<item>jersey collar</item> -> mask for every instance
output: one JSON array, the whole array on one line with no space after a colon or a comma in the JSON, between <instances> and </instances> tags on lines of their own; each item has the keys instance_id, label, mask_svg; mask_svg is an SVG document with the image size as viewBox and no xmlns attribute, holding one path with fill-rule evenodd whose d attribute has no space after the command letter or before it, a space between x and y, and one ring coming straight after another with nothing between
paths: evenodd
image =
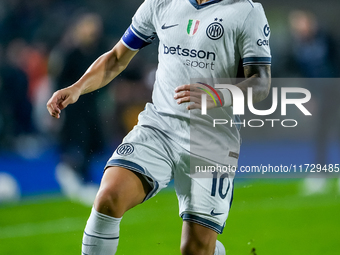
<instances>
[{"instance_id":1,"label":"jersey collar","mask_svg":"<svg viewBox=\"0 0 340 255\"><path fill-rule=\"evenodd\" d=\"M211 0L207 2L200 5L197 5L199 4L195 1L197 0L189 0L190 3L197 9L201 9L212 4L222 1L223 0Z\"/></svg>"}]
</instances>

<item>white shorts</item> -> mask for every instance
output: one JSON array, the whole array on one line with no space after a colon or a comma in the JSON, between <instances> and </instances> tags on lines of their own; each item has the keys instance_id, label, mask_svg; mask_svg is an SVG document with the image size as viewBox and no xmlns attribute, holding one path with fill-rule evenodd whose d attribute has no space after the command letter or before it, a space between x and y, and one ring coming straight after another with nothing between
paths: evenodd
<instances>
[{"instance_id":1,"label":"white shorts","mask_svg":"<svg viewBox=\"0 0 340 255\"><path fill-rule=\"evenodd\" d=\"M219 176L211 174L211 177L199 178L193 178L190 174L190 159L195 156L180 146L170 138L159 130L148 126L143 126L137 125L123 140L107 163L106 168L110 166L119 166L142 174L150 184L152 188L151 192L146 196L145 200L151 198L168 185L171 180L174 178L175 188L179 203L179 213L183 220L194 222L207 227L215 231L220 234L223 230L231 205L233 197L233 178L226 173ZM214 164L213 161L208 163Z\"/></svg>"}]
</instances>

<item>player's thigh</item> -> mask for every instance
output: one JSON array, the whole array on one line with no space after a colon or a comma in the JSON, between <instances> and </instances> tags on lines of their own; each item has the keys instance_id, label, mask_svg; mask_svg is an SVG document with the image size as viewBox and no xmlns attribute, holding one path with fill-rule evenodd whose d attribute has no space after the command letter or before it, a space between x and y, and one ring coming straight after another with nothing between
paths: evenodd
<instances>
[{"instance_id":1,"label":"player's thigh","mask_svg":"<svg viewBox=\"0 0 340 255\"><path fill-rule=\"evenodd\" d=\"M137 204L147 200L155 195L162 189L166 187L172 178L173 160L171 147L167 137L160 132L151 128L142 126L135 126L133 130L123 139L123 143L119 145L107 163L105 169L106 169L98 195L98 202L104 203L108 200L114 201L114 206L119 205L119 208L112 208L120 212L114 215L120 215L124 212ZM110 194L114 194L114 199L110 199ZM97 207L97 200L94 206Z\"/></svg>"},{"instance_id":2,"label":"player's thigh","mask_svg":"<svg viewBox=\"0 0 340 255\"><path fill-rule=\"evenodd\" d=\"M95 209L100 212L115 217L121 217L125 212L143 201L146 196L150 191L152 189L150 185L142 175L138 173L122 167L117 166L113 166L106 169L102 179L100 187L94 203Z\"/></svg>"},{"instance_id":3,"label":"player's thigh","mask_svg":"<svg viewBox=\"0 0 340 255\"><path fill-rule=\"evenodd\" d=\"M166 187L171 180L173 174L172 173L174 165L174 158L179 157L173 151L169 139L160 132L149 127L140 126L136 125L133 129L123 140L123 143L119 145L107 163L105 167L119 166L125 168L142 175L152 188L145 198L145 201L157 194L162 189Z\"/></svg>"},{"instance_id":4,"label":"player's thigh","mask_svg":"<svg viewBox=\"0 0 340 255\"><path fill-rule=\"evenodd\" d=\"M187 254L204 255L210 255L214 254L215 247L217 238L217 233L211 229L196 223L188 221L184 221L182 226L181 245L181 253L187 255Z\"/></svg>"},{"instance_id":5,"label":"player's thigh","mask_svg":"<svg viewBox=\"0 0 340 255\"><path fill-rule=\"evenodd\" d=\"M190 166L195 162L199 162L199 165L216 165L216 162L207 161L204 157L200 161L194 160L190 156L183 155L183 160L179 163L174 175L176 192L179 202L180 215L184 221L194 222L210 229L220 234L222 233L231 205L233 198L233 175L226 172L209 172L207 171L201 174L193 173L190 172ZM185 160L186 156L190 158Z\"/></svg>"}]
</instances>

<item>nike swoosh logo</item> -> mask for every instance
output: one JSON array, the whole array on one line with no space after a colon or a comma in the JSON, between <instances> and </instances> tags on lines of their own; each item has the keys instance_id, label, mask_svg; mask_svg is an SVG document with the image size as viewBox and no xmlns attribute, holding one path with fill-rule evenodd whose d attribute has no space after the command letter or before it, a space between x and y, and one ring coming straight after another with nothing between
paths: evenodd
<instances>
[{"instance_id":1,"label":"nike swoosh logo","mask_svg":"<svg viewBox=\"0 0 340 255\"><path fill-rule=\"evenodd\" d=\"M213 210L212 209L210 213L212 217L213 216L218 216L223 214L225 213L215 213L214 211L216 209L213 209Z\"/></svg>"},{"instance_id":2,"label":"nike swoosh logo","mask_svg":"<svg viewBox=\"0 0 340 255\"><path fill-rule=\"evenodd\" d=\"M164 29L166 29L174 27L180 25L178 24L167 26L165 25L167 24L163 24L161 28Z\"/></svg>"}]
</instances>

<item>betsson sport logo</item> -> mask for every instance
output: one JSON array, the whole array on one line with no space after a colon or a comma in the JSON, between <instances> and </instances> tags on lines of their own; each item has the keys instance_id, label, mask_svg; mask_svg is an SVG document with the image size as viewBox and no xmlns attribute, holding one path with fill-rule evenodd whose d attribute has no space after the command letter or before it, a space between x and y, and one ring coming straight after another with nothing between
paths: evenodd
<instances>
[{"instance_id":1,"label":"betsson sport logo","mask_svg":"<svg viewBox=\"0 0 340 255\"><path fill-rule=\"evenodd\" d=\"M181 45L174 46L170 46L163 44L163 53L166 55L174 55L186 57L183 63L184 65L192 68L196 68L210 70L215 70L215 61L217 56L215 52L192 48L191 49L187 48L182 48ZM221 23L224 20L215 18L213 22L207 26L205 35L212 40L216 41L221 38L224 34L224 29ZM195 36L199 30L201 24L200 20L193 19L189 19L187 24L186 31L187 35L191 37Z\"/></svg>"},{"instance_id":2,"label":"betsson sport logo","mask_svg":"<svg viewBox=\"0 0 340 255\"><path fill-rule=\"evenodd\" d=\"M233 115L245 115L245 100L243 92L237 86L226 84L216 84L214 89L213 87L203 83L199 83L207 87L208 89L199 88L207 93L201 95L201 115L207 115L207 94L212 98L216 107L217 104L212 93L206 90L210 89L220 101L221 106L222 102L218 94L215 89L228 89L231 93L233 104ZM309 90L303 88L293 87L281 87L281 116L287 116L287 105L294 105L306 116L312 116L312 115L303 104L309 102L311 98L311 94ZM240 122L235 122L234 120L220 119L213 119L213 127L220 125L227 125L231 127L235 126L252 127L258 128L268 124L272 127L279 125L286 128L289 127L295 127L298 125L298 121L294 119L256 119L244 120ZM250 112L255 115L260 116L267 116L274 113L277 109L278 105L278 88L273 86L272 93L272 105L270 109L262 110L255 109L253 102L253 92L251 87L249 87L247 93L247 105ZM304 97L296 99L287 98L287 94L302 94Z\"/></svg>"},{"instance_id":3,"label":"betsson sport logo","mask_svg":"<svg viewBox=\"0 0 340 255\"><path fill-rule=\"evenodd\" d=\"M215 52L210 51L198 50L194 48L193 49L183 48L179 45L175 46L177 47L169 46L163 44L163 53L166 55L170 54L171 55L176 55L180 56L187 57L183 63L185 65L193 68L197 68L211 70L215 70L215 65L214 61L216 60L216 56Z\"/></svg>"}]
</instances>

